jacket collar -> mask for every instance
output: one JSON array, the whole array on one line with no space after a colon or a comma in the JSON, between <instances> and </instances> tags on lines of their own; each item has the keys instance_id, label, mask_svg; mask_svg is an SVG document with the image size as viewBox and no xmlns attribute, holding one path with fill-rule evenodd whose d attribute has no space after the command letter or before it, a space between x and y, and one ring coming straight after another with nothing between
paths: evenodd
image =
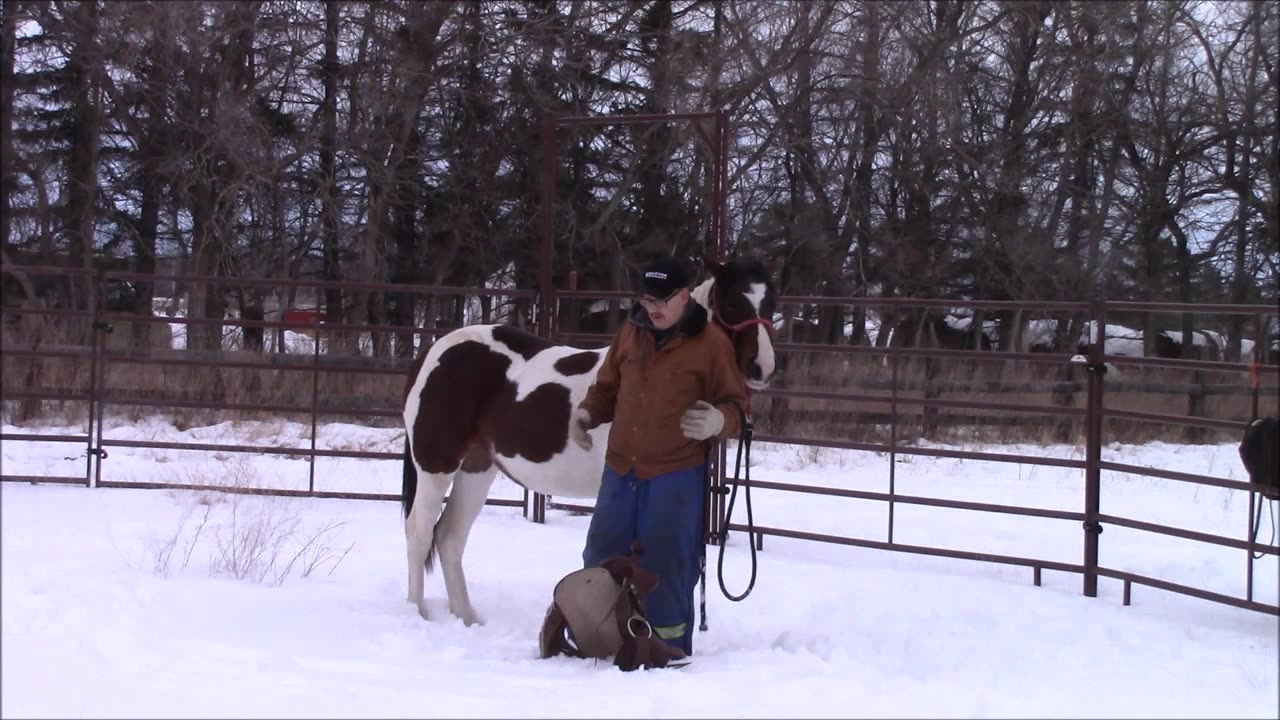
<instances>
[{"instance_id":1,"label":"jacket collar","mask_svg":"<svg viewBox=\"0 0 1280 720\"><path fill-rule=\"evenodd\" d=\"M660 331L655 328L647 313L641 304L637 302L632 304L629 316L629 322L649 331L653 336L659 349L678 336L693 337L698 335L704 330L708 320L707 310L699 303L691 297L683 317L668 330Z\"/></svg>"}]
</instances>

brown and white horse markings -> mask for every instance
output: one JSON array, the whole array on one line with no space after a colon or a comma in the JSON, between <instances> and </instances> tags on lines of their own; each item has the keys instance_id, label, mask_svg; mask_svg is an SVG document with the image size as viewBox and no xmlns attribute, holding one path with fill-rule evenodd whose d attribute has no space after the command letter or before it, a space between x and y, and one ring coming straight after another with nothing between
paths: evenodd
<instances>
[{"instance_id":1,"label":"brown and white horse markings","mask_svg":"<svg viewBox=\"0 0 1280 720\"><path fill-rule=\"evenodd\" d=\"M406 430L403 500L407 549L408 599L425 619L424 576L431 568L433 554L439 556L451 612L469 626L479 620L471 604L461 562L468 536L499 470L530 491L565 498L595 498L600 484L609 424L594 428L592 450L584 451L568 438L569 417L594 380L607 349L588 350L555 344L507 325L476 325L460 328L441 338L414 363L405 391L403 417ZM722 265L708 260L709 277L691 295L733 339L739 367L752 390L766 387L776 370L771 338L774 285L761 262L736 258Z\"/></svg>"}]
</instances>

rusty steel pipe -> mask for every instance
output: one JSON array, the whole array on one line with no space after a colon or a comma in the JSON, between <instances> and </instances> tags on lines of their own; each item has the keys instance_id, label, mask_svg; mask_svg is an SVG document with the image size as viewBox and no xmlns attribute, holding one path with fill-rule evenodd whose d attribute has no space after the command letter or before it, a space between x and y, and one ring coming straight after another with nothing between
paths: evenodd
<instances>
[{"instance_id":1,"label":"rusty steel pipe","mask_svg":"<svg viewBox=\"0 0 1280 720\"><path fill-rule=\"evenodd\" d=\"M1097 597L1099 551L1099 536L1102 530L1098 520L1100 512L1100 492L1101 456L1104 403L1103 386L1105 336L1105 310L1102 302L1096 301L1090 304L1091 328L1092 335L1088 350L1088 375L1086 435L1085 455L1086 459L1084 503L1085 519L1082 524L1084 534L1083 549L1083 594L1088 597Z\"/></svg>"},{"instance_id":2,"label":"rusty steel pipe","mask_svg":"<svg viewBox=\"0 0 1280 720\"><path fill-rule=\"evenodd\" d=\"M1147 586L1214 602L1273 615L1280 615L1280 607L1242 599L1177 583L1162 580L1130 572L1100 567L1097 570L1098 575L1115 579L1134 584Z\"/></svg>"}]
</instances>

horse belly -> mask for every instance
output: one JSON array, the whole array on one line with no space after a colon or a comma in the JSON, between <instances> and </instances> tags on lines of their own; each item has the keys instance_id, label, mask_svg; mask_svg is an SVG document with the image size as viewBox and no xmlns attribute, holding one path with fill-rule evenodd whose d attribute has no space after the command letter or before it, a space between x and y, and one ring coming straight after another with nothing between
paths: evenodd
<instances>
[{"instance_id":1,"label":"horse belly","mask_svg":"<svg viewBox=\"0 0 1280 720\"><path fill-rule=\"evenodd\" d=\"M593 449L585 452L571 442L565 450L542 462L532 462L522 456L513 457L498 455L496 459L503 472L516 482L532 492L563 498L592 499L597 497L604 465L604 448L608 439L608 424L592 429Z\"/></svg>"}]
</instances>

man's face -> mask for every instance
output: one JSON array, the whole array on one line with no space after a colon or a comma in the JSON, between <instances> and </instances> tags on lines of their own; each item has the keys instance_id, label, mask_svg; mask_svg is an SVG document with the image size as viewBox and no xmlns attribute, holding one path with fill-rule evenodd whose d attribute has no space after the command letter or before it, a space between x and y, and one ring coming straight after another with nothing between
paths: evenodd
<instances>
[{"instance_id":1,"label":"man's face","mask_svg":"<svg viewBox=\"0 0 1280 720\"><path fill-rule=\"evenodd\" d=\"M641 304L647 312L652 323L659 330L666 330L673 326L683 316L689 296L688 289L682 289L667 298L657 298L651 295L642 295L640 299Z\"/></svg>"}]
</instances>

